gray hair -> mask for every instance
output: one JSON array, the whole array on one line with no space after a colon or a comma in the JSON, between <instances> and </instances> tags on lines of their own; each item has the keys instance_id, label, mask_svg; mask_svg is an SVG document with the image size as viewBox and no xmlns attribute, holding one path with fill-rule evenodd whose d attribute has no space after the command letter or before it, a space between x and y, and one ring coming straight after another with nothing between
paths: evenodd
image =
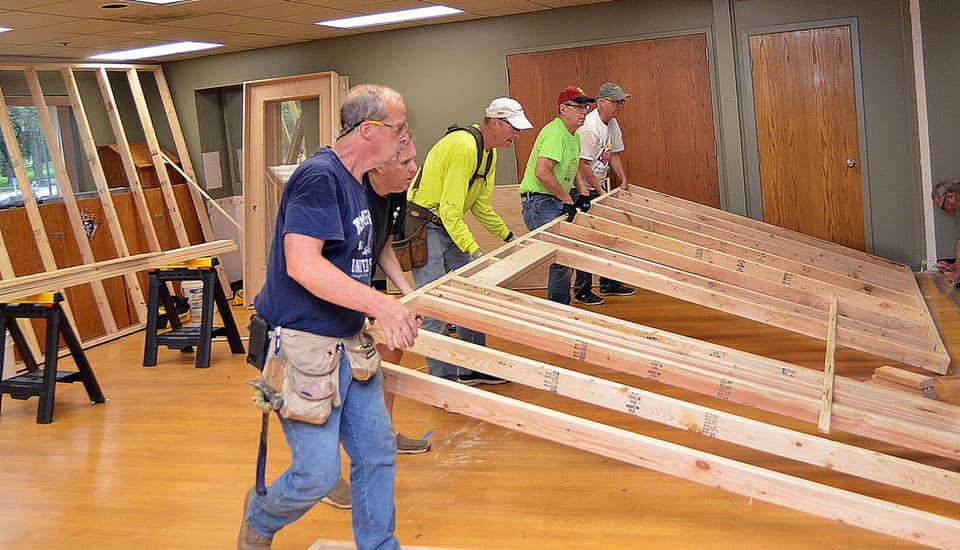
<instances>
[{"instance_id":1,"label":"gray hair","mask_svg":"<svg viewBox=\"0 0 960 550\"><path fill-rule=\"evenodd\" d=\"M385 102L392 98L402 99L401 95L395 90L387 86L375 84L363 84L353 87L348 93L341 104L340 115L341 126L340 137L346 135L362 123L369 120L383 120L386 115L383 108Z\"/></svg>"}]
</instances>

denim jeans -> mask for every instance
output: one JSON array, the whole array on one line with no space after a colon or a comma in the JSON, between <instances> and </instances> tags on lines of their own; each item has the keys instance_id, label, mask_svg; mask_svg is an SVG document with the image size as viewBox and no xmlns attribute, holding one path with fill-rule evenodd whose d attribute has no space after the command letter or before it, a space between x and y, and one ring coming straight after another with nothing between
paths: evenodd
<instances>
[{"instance_id":1,"label":"denim jeans","mask_svg":"<svg viewBox=\"0 0 960 550\"><path fill-rule=\"evenodd\" d=\"M562 215L563 202L551 195L532 194L522 199L522 214L526 227L531 231L552 221ZM557 264L551 264L548 277L547 296L549 300L564 304L570 304L571 268Z\"/></svg>"},{"instance_id":2,"label":"denim jeans","mask_svg":"<svg viewBox=\"0 0 960 550\"><path fill-rule=\"evenodd\" d=\"M443 227L433 223L428 223L427 239L428 259L425 266L411 270L418 289L465 265L471 261L470 255L460 250ZM432 358L426 359L430 374L453 381L458 379L458 366ZM457 327L457 339L479 345L485 346L485 334L462 327ZM446 323L441 320L423 317L423 329L434 333L443 334ZM459 372L465 375L473 372L461 366Z\"/></svg>"},{"instance_id":3,"label":"denim jeans","mask_svg":"<svg viewBox=\"0 0 960 550\"><path fill-rule=\"evenodd\" d=\"M339 366L341 406L334 407L328 420L323 425L280 419L292 456L291 465L267 490L264 496L254 494L247 511L249 524L261 536L271 537L284 526L298 519L335 487L340 475L340 458L339 445L341 441L351 461L352 521L355 541L359 549L394 549L400 547L395 535L395 514L394 491L396 467L396 437L383 398L383 380L381 371L365 382L354 380L350 371L349 360L344 353Z\"/></svg>"},{"instance_id":4,"label":"denim jeans","mask_svg":"<svg viewBox=\"0 0 960 550\"><path fill-rule=\"evenodd\" d=\"M593 277L592 273L575 269L575 276L573 286L575 296L581 295L586 291L591 289L592 285ZM621 283L615 280L606 278L601 276L599 279L599 289L609 289L617 286ZM570 193L572 198L576 201L580 194L574 186ZM592 193L593 197L600 196Z\"/></svg>"}]
</instances>

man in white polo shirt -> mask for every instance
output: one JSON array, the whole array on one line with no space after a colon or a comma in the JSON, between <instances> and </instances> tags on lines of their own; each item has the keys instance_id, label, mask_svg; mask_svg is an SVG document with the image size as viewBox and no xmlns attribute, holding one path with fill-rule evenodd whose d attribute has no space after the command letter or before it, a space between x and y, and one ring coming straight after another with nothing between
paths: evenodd
<instances>
[{"instance_id":1,"label":"man in white polo shirt","mask_svg":"<svg viewBox=\"0 0 960 550\"><path fill-rule=\"evenodd\" d=\"M624 149L623 136L616 118L622 110L626 99L630 97L617 83L604 83L597 94L597 108L587 115L582 126L577 129L581 142L580 162L577 173L584 181L592 199L606 192L610 186L609 175L611 168L619 184L626 189L627 181L620 155ZM574 285L574 301L586 305L599 305L604 303L604 299L593 293L591 289L593 277L591 273L577 270ZM600 276L599 283L599 293L604 296L628 296L636 294L636 290L617 281ZM576 187L571 191L576 201Z\"/></svg>"}]
</instances>

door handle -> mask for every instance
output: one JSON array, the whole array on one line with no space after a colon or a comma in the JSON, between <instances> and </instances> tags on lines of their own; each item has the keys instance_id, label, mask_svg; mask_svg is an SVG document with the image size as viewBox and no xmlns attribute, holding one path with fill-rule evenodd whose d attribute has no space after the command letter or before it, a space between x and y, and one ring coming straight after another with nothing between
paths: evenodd
<instances>
[{"instance_id":1,"label":"door handle","mask_svg":"<svg viewBox=\"0 0 960 550\"><path fill-rule=\"evenodd\" d=\"M856 165L856 160L852 158L848 158L846 161L846 165L850 168L854 168Z\"/></svg>"}]
</instances>

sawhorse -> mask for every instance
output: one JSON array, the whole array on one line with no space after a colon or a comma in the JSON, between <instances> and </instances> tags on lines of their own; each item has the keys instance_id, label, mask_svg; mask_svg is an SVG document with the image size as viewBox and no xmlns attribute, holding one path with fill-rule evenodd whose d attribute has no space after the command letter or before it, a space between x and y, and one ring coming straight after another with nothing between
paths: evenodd
<instances>
[{"instance_id":1,"label":"sawhorse","mask_svg":"<svg viewBox=\"0 0 960 550\"><path fill-rule=\"evenodd\" d=\"M26 373L0 381L0 401L4 393L10 394L12 398L22 400L39 395L37 423L48 424L52 422L55 398L55 383L72 383L81 380L90 399L93 403L102 403L106 401L78 338L58 303L64 300L60 292L39 295L17 303L0 304L0 365L4 362L6 335L8 330L27 368ZM42 318L46 320L45 352L44 367L40 369L16 320L23 318ZM79 370L71 372L57 371L59 340L62 336Z\"/></svg>"},{"instance_id":2,"label":"sawhorse","mask_svg":"<svg viewBox=\"0 0 960 550\"><path fill-rule=\"evenodd\" d=\"M168 348L190 353L196 345L197 351L195 368L209 368L212 338L226 335L232 354L244 354L245 350L229 304L217 277L215 258L202 258L149 271L149 290L147 320L143 366L155 366L157 362L157 347L165 344ZM202 281L202 312L199 325L183 326L176 312L173 300L166 285L166 281L184 281L197 280ZM159 307L162 301L171 330L158 334ZM224 327L213 327L214 304L217 306Z\"/></svg>"}]
</instances>

